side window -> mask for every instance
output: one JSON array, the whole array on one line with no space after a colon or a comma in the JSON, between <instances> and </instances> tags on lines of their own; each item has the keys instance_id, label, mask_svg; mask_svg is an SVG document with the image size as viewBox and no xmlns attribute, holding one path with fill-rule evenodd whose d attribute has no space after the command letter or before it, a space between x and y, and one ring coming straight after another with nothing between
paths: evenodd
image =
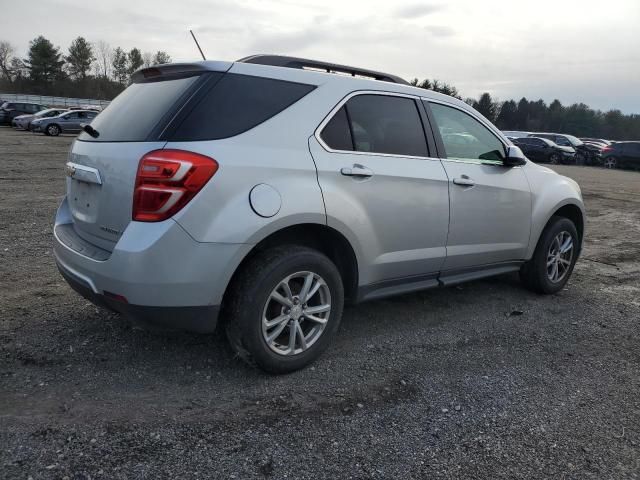
<instances>
[{"instance_id":1,"label":"side window","mask_svg":"<svg viewBox=\"0 0 640 480\"><path fill-rule=\"evenodd\" d=\"M172 138L173 141L213 140L232 137L249 130L266 121L291 106L313 90L316 86L275 79L238 74L226 73L193 109L176 130Z\"/></svg>"},{"instance_id":2,"label":"side window","mask_svg":"<svg viewBox=\"0 0 640 480\"><path fill-rule=\"evenodd\" d=\"M353 135L353 146L356 151L389 154L404 156L415 156L428 157L428 152L426 140L417 105L413 99L402 97L367 94L352 97L346 104L346 110L347 116L351 123L351 131Z\"/></svg>"},{"instance_id":3,"label":"side window","mask_svg":"<svg viewBox=\"0 0 640 480\"><path fill-rule=\"evenodd\" d=\"M569 141L569 140L564 137L558 136L555 139L555 143L560 146L571 147L572 145Z\"/></svg>"},{"instance_id":4,"label":"side window","mask_svg":"<svg viewBox=\"0 0 640 480\"><path fill-rule=\"evenodd\" d=\"M539 147L544 147L546 144L543 140L539 139L532 139L531 141L534 146Z\"/></svg>"},{"instance_id":5,"label":"side window","mask_svg":"<svg viewBox=\"0 0 640 480\"><path fill-rule=\"evenodd\" d=\"M470 115L455 108L435 103L429 103L443 141L447 158L482 160L494 163L501 163L505 156L505 151L502 142L487 128L481 123Z\"/></svg>"},{"instance_id":6,"label":"side window","mask_svg":"<svg viewBox=\"0 0 640 480\"><path fill-rule=\"evenodd\" d=\"M352 138L345 107L343 106L331 119L322 130L320 136L326 145L335 150L341 150L350 151L354 150L353 145Z\"/></svg>"}]
</instances>

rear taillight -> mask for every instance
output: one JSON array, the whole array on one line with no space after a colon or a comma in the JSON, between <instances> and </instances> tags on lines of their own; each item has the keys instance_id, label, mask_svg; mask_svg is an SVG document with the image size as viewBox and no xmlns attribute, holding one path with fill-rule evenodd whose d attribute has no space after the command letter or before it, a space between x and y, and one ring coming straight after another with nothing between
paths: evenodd
<instances>
[{"instance_id":1,"label":"rear taillight","mask_svg":"<svg viewBox=\"0 0 640 480\"><path fill-rule=\"evenodd\" d=\"M161 221L169 218L185 206L202 188L218 170L218 163L212 158L192 152L177 150L155 150L144 155L140 161L137 173L133 202L133 221L153 222Z\"/></svg>"},{"instance_id":2,"label":"rear taillight","mask_svg":"<svg viewBox=\"0 0 640 480\"><path fill-rule=\"evenodd\" d=\"M611 151L614 149L610 146L604 146L606 147L602 148L602 153L606 153Z\"/></svg>"}]
</instances>

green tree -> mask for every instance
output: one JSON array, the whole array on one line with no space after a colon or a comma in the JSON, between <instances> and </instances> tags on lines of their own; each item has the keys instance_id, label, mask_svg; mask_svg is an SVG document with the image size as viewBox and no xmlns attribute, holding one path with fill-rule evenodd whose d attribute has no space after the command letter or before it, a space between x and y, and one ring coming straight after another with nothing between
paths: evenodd
<instances>
[{"instance_id":1,"label":"green tree","mask_svg":"<svg viewBox=\"0 0 640 480\"><path fill-rule=\"evenodd\" d=\"M153 65L155 65L171 63L172 60L168 53L164 51L158 51L155 55L153 59Z\"/></svg>"},{"instance_id":2,"label":"green tree","mask_svg":"<svg viewBox=\"0 0 640 480\"><path fill-rule=\"evenodd\" d=\"M73 40L69 48L69 53L65 58L67 63L67 67L71 77L78 80L80 79L84 80L87 76L87 74L91 68L92 63L95 59L92 47L83 37L80 36Z\"/></svg>"},{"instance_id":3,"label":"green tree","mask_svg":"<svg viewBox=\"0 0 640 480\"><path fill-rule=\"evenodd\" d=\"M516 120L517 105L514 100L510 100L504 102L501 107L498 115L496 121L496 125L500 128L506 130L510 130L515 128Z\"/></svg>"},{"instance_id":4,"label":"green tree","mask_svg":"<svg viewBox=\"0 0 640 480\"><path fill-rule=\"evenodd\" d=\"M474 102L473 107L475 109L493 123L496 119L497 115L497 105L493 100L488 92L482 94L477 102Z\"/></svg>"},{"instance_id":5,"label":"green tree","mask_svg":"<svg viewBox=\"0 0 640 480\"><path fill-rule=\"evenodd\" d=\"M119 46L113 52L113 58L112 62L113 72L113 76L117 82L121 84L125 84L127 82L129 74L127 55Z\"/></svg>"},{"instance_id":6,"label":"green tree","mask_svg":"<svg viewBox=\"0 0 640 480\"><path fill-rule=\"evenodd\" d=\"M442 82L436 79L432 81L428 79L424 79L423 81L419 81L416 77L410 83L411 85L416 86L420 88L431 90L451 96L455 98L461 99L458 90L453 86L444 82Z\"/></svg>"},{"instance_id":7,"label":"green tree","mask_svg":"<svg viewBox=\"0 0 640 480\"><path fill-rule=\"evenodd\" d=\"M128 54L128 72L130 76L132 74L140 68L141 68L144 62L141 51L136 48L132 48Z\"/></svg>"},{"instance_id":8,"label":"green tree","mask_svg":"<svg viewBox=\"0 0 640 480\"><path fill-rule=\"evenodd\" d=\"M46 85L58 79L64 78L63 66L65 61L61 59L61 54L58 48L54 47L52 43L43 36L40 36L30 42L30 47L28 52L28 56L25 60L25 64L29 70L30 79L37 85Z\"/></svg>"}]
</instances>

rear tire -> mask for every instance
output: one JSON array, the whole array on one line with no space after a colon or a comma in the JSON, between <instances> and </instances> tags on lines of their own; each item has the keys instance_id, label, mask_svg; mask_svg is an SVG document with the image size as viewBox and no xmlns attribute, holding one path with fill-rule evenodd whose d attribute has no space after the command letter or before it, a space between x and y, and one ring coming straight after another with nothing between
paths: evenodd
<instances>
[{"instance_id":1,"label":"rear tire","mask_svg":"<svg viewBox=\"0 0 640 480\"><path fill-rule=\"evenodd\" d=\"M579 237L574 223L566 217L553 216L541 235L532 258L521 267L520 278L526 287L538 293L545 294L553 294L562 290L571 276L579 251Z\"/></svg>"},{"instance_id":2,"label":"rear tire","mask_svg":"<svg viewBox=\"0 0 640 480\"><path fill-rule=\"evenodd\" d=\"M260 252L246 265L229 287L229 295L225 302L226 330L231 346L243 360L268 372L278 374L291 372L303 368L315 360L328 346L338 330L343 310L344 296L342 280L336 267L330 259L316 250L294 245L285 245Z\"/></svg>"}]
</instances>

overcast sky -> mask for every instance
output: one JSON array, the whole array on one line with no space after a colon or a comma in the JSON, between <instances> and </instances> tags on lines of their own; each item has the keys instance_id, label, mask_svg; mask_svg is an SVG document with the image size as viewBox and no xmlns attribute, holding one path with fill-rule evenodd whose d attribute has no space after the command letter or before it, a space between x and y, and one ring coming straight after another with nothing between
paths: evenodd
<instances>
[{"instance_id":1,"label":"overcast sky","mask_svg":"<svg viewBox=\"0 0 640 480\"><path fill-rule=\"evenodd\" d=\"M428 2L360 0L263 1L191 0L105 0L97 2L70 0L52 0L28 2L0 0L0 40L10 40L21 55L25 55L30 39L42 34L65 51L73 38L81 34L90 41L104 40L127 50L135 46L144 51L166 50L175 61L197 60L198 53L188 33L188 28L193 28L208 59L232 60L255 53L272 53L308 57L391 72L407 78L438 78L456 86L463 96L476 97L485 90L502 100L525 97L549 102L558 97L564 104L582 102L599 109L617 108L626 113L640 113L640 0L609 0L605 2L586 0L436 0Z\"/></svg>"}]
</instances>

